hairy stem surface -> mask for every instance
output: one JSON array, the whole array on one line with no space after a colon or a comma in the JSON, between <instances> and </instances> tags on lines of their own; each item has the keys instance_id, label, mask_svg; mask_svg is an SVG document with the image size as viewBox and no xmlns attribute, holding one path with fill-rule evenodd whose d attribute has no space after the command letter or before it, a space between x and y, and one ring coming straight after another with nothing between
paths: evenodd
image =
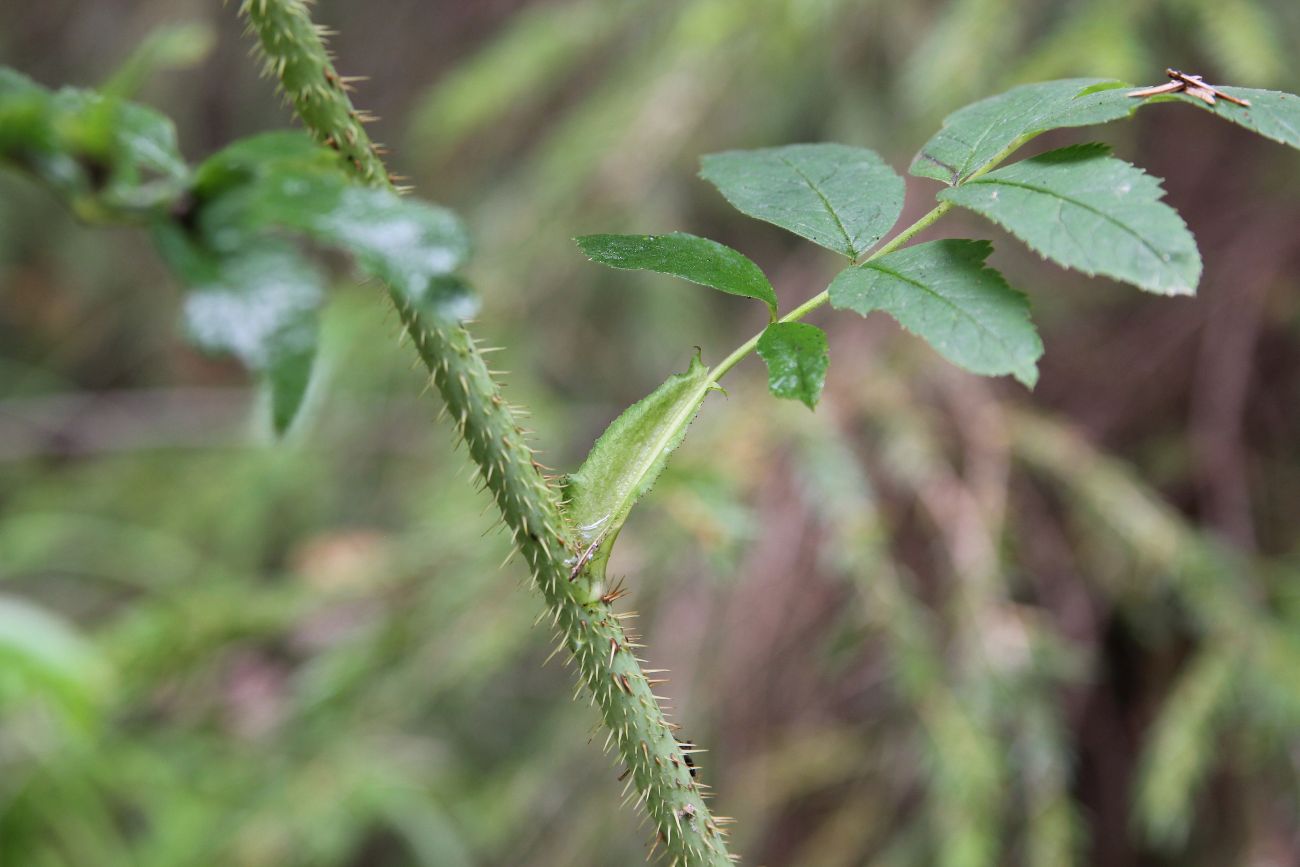
<instances>
[{"instance_id":1,"label":"hairy stem surface","mask_svg":"<svg viewBox=\"0 0 1300 867\"><path fill-rule=\"evenodd\" d=\"M470 333L461 324L420 314L389 290L404 327L441 394L477 468L480 482L490 491L543 596L561 645L570 652L610 734L606 746L614 745L632 773L630 801L638 795L658 829L658 842L675 865L721 865L731 863L721 829L710 813L677 740L634 653L635 646L611 608L612 597L583 579L569 580L577 555L573 534L511 408L506 404ZM347 81L337 74L323 41L324 31L312 23L302 0L245 0L240 9L265 54L268 71L276 77L303 123L318 140L344 154L359 177L375 186L392 185L379 153L362 126L368 118L351 106Z\"/></svg>"}]
</instances>

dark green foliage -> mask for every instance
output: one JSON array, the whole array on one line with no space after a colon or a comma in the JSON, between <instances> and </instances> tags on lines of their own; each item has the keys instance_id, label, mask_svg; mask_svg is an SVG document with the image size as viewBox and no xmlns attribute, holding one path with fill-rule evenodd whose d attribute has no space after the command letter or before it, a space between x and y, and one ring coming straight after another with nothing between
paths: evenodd
<instances>
[{"instance_id":1,"label":"dark green foliage","mask_svg":"<svg viewBox=\"0 0 1300 867\"><path fill-rule=\"evenodd\" d=\"M267 241L269 235L295 235L352 253L359 267L393 286L415 310L450 324L472 315L477 305L466 284L455 275L468 256L468 239L457 218L447 210L401 198L391 191L361 188L346 178L338 155L297 133L273 133L246 139L209 158L191 174L179 155L171 123L148 109L110 97L70 89L53 93L10 71L0 69L0 157L31 171L57 192L81 218L96 221L140 221L152 226L161 252L192 291L186 306L186 332L202 350L231 353L263 376L270 390L273 428L281 433L292 423L306 391L316 350L316 320L325 296L325 275L291 244Z\"/></svg>"},{"instance_id":2,"label":"dark green foliage","mask_svg":"<svg viewBox=\"0 0 1300 867\"><path fill-rule=\"evenodd\" d=\"M1086 145L1058 150L999 169L940 193L940 200L960 205L996 221L1039 253L1065 267L1122 280L1149 291L1169 295L1193 295L1201 273L1201 260L1194 240L1176 211L1159 201L1164 194L1159 181L1127 163L1110 157L1104 146Z\"/></svg>"},{"instance_id":3,"label":"dark green foliage","mask_svg":"<svg viewBox=\"0 0 1300 867\"><path fill-rule=\"evenodd\" d=\"M1080 78L1024 85L967 106L945 118L942 129L921 148L910 166L910 174L942 181L949 185L961 184L1016 142L1021 143L1054 128L1088 126L1123 118L1132 114L1140 103L1125 96L1125 83L1113 80Z\"/></svg>"},{"instance_id":4,"label":"dark green foliage","mask_svg":"<svg viewBox=\"0 0 1300 867\"><path fill-rule=\"evenodd\" d=\"M820 328L801 322L777 322L765 329L756 345L757 352L767 365L769 387L775 397L800 400L810 409L814 409L820 397L829 363L826 335Z\"/></svg>"},{"instance_id":5,"label":"dark green foliage","mask_svg":"<svg viewBox=\"0 0 1300 867\"><path fill-rule=\"evenodd\" d=\"M389 190L359 187L340 172L337 157L299 135L273 134L250 139L233 146L234 153L217 155L199 169L197 192L204 206L193 220L207 245L229 256L270 232L296 232L319 244L351 253L360 268L397 290L408 303L441 322L455 322L472 316L477 306L455 274L468 260L469 239L458 218L449 211L426 203L404 199Z\"/></svg>"},{"instance_id":6,"label":"dark green foliage","mask_svg":"<svg viewBox=\"0 0 1300 867\"><path fill-rule=\"evenodd\" d=\"M973 372L989 375L1012 374L1030 388L1037 382L1037 362L1043 347L1029 318L1029 302L1023 294L1009 287L1000 274L983 264L993 249L989 242L950 240L919 244L886 255L840 273L829 286L830 303L837 308L850 309L864 316L878 309L889 313L904 327L923 338L948 359Z\"/></svg>"},{"instance_id":7,"label":"dark green foliage","mask_svg":"<svg viewBox=\"0 0 1300 867\"><path fill-rule=\"evenodd\" d=\"M0 68L0 160L29 172L53 188L83 221L151 220L163 216L177 200L188 181L188 169L177 149L174 127L169 120L148 108L74 87L51 92L12 70Z\"/></svg>"},{"instance_id":8,"label":"dark green foliage","mask_svg":"<svg viewBox=\"0 0 1300 867\"><path fill-rule=\"evenodd\" d=\"M748 258L726 246L704 238L678 232L666 235L588 235L575 239L578 245L591 260L619 269L644 269L673 275L731 294L758 299L767 304L774 320L777 314L777 298L774 290L761 269Z\"/></svg>"},{"instance_id":9,"label":"dark green foliage","mask_svg":"<svg viewBox=\"0 0 1300 867\"><path fill-rule=\"evenodd\" d=\"M700 176L714 185L732 205L745 214L776 225L854 260L874 245L895 223L903 205L904 183L872 150L836 144L804 144L750 151L734 151L704 156Z\"/></svg>"},{"instance_id":10,"label":"dark green foliage","mask_svg":"<svg viewBox=\"0 0 1300 867\"><path fill-rule=\"evenodd\" d=\"M1212 106L1202 100L1183 93L1161 96L1149 97L1146 102L1178 101L1191 104L1274 141L1300 149L1300 96L1291 93L1240 87L1224 87L1224 92L1250 102L1249 107L1242 107L1225 100L1219 100Z\"/></svg>"},{"instance_id":11,"label":"dark green foliage","mask_svg":"<svg viewBox=\"0 0 1300 867\"><path fill-rule=\"evenodd\" d=\"M317 348L318 313L326 283L325 274L289 244L267 240L259 244L245 246L228 256L205 256L188 249L171 253L170 261L191 287L184 304L185 332L194 345L208 352L233 354L249 369L263 374L270 388L273 428L280 434L291 425L306 393ZM159 245L174 251L188 247L185 238L174 238Z\"/></svg>"}]
</instances>

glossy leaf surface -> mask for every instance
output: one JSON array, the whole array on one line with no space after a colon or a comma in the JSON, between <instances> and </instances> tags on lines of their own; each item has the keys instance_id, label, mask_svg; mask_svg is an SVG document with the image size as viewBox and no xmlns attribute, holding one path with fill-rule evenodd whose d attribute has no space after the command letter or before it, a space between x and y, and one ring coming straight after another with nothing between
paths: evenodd
<instances>
[{"instance_id":1,"label":"glossy leaf surface","mask_svg":"<svg viewBox=\"0 0 1300 867\"><path fill-rule=\"evenodd\" d=\"M774 289L762 271L753 261L731 248L708 239L684 233L674 233L665 235L626 235L604 234L582 236L574 240L591 260L618 269L648 270L675 276L731 294L758 299L765 302L774 318L777 312L777 299Z\"/></svg>"}]
</instances>

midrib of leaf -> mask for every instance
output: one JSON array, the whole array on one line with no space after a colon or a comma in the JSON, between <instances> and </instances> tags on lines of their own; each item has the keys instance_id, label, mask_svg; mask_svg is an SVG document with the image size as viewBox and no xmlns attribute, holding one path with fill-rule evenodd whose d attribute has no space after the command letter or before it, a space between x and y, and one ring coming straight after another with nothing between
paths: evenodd
<instances>
[{"instance_id":1,"label":"midrib of leaf","mask_svg":"<svg viewBox=\"0 0 1300 867\"><path fill-rule=\"evenodd\" d=\"M1118 227L1133 237L1146 248L1162 263L1166 262L1164 253L1156 248L1140 234L1126 223L1112 217L1105 212L1067 195L1029 183L996 178L972 179L962 185L979 184L994 186L999 185L1028 190L1066 202L1089 212ZM1058 216L1057 223L1064 227L1064 223Z\"/></svg>"},{"instance_id":2,"label":"midrib of leaf","mask_svg":"<svg viewBox=\"0 0 1300 867\"><path fill-rule=\"evenodd\" d=\"M822 202L827 211L835 222L836 227L844 239L848 255L855 258L858 253L856 247L834 208L823 192L807 175L784 156L778 156L778 159L788 166L792 171L800 177L810 190L814 192Z\"/></svg>"},{"instance_id":3,"label":"midrib of leaf","mask_svg":"<svg viewBox=\"0 0 1300 867\"><path fill-rule=\"evenodd\" d=\"M910 285L914 286L926 294L938 300L972 323L983 333L987 335L996 343L1010 352L1011 347L977 318L963 308L941 294L915 279L888 268L875 264L867 263L862 266L864 269L868 267L881 272ZM985 267L981 264L981 271Z\"/></svg>"},{"instance_id":4,"label":"midrib of leaf","mask_svg":"<svg viewBox=\"0 0 1300 867\"><path fill-rule=\"evenodd\" d=\"M972 154L976 153L985 140L990 136L996 127L992 125L987 125L971 149ZM1050 97L1044 95L1039 97L1039 101L1033 105L1033 111L1026 109L1020 113L1021 117L1030 116L1036 113L1042 105L1050 101ZM1042 133L1030 130L1018 137L1016 148ZM972 172L965 180L952 186L963 186L978 175ZM1000 156L985 164L984 168L991 167L1005 157ZM969 165L964 165L962 174L966 174Z\"/></svg>"}]
</instances>

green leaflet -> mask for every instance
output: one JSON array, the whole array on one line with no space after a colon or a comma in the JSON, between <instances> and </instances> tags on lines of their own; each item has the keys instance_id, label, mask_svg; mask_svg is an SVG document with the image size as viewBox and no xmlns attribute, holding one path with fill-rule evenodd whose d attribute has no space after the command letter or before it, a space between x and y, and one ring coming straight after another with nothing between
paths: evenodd
<instances>
[{"instance_id":1,"label":"green leaflet","mask_svg":"<svg viewBox=\"0 0 1300 867\"><path fill-rule=\"evenodd\" d=\"M1220 87L1221 91L1251 102L1249 107L1238 106L1225 100L1219 100L1212 106L1201 100L1183 93L1146 98L1142 103L1176 101L1189 103L1267 138L1300 150L1300 96L1284 92L1238 87Z\"/></svg>"},{"instance_id":2,"label":"green leaflet","mask_svg":"<svg viewBox=\"0 0 1300 867\"><path fill-rule=\"evenodd\" d=\"M798 399L810 409L814 409L820 397L829 363L827 337L820 328L801 322L778 322L770 325L764 330L757 344L757 351L767 366L769 374L769 389L777 398Z\"/></svg>"},{"instance_id":3,"label":"green leaflet","mask_svg":"<svg viewBox=\"0 0 1300 867\"><path fill-rule=\"evenodd\" d=\"M1119 81L1093 78L1078 78L1051 81L1021 86L962 108L945 118L941 129L922 147L909 168L911 175L935 179L950 185L959 184L1020 138L1033 136L1055 128L1084 126L1104 123L1130 116L1141 103L1126 96L1128 86Z\"/></svg>"},{"instance_id":4,"label":"green leaflet","mask_svg":"<svg viewBox=\"0 0 1300 867\"><path fill-rule=\"evenodd\" d=\"M273 431L283 434L292 423L301 406L309 384L318 341L318 310L324 299L325 275L296 249L283 241L270 238L240 249L237 255L219 256L194 247L182 233L166 225L156 232L157 246L172 267L190 287L183 308L185 334L192 343L206 352L231 354L262 377L269 392Z\"/></svg>"},{"instance_id":5,"label":"green leaflet","mask_svg":"<svg viewBox=\"0 0 1300 867\"><path fill-rule=\"evenodd\" d=\"M632 235L598 234L579 237L575 241L585 254L595 262L619 269L648 270L675 276L731 294L758 299L767 304L773 319L777 316L777 299L774 289L760 268L749 258L729 247L705 238L679 232L665 235Z\"/></svg>"},{"instance_id":6,"label":"green leaflet","mask_svg":"<svg viewBox=\"0 0 1300 867\"><path fill-rule=\"evenodd\" d=\"M719 153L703 157L700 176L714 185L730 203L744 214L776 225L854 260L868 250L893 226L902 210L905 182L872 150L837 144L801 144L775 148Z\"/></svg>"},{"instance_id":7,"label":"green leaflet","mask_svg":"<svg viewBox=\"0 0 1300 867\"><path fill-rule=\"evenodd\" d=\"M972 372L987 375L1010 374L1030 388L1035 384L1038 374L1036 363L1044 349L1030 318L1026 296L1010 287L998 272L983 265L993 246L986 241L943 240L914 245L844 270L831 282L829 293L832 306L866 315L880 309L894 317L902 326L925 339L945 358Z\"/></svg>"},{"instance_id":8,"label":"green leaflet","mask_svg":"<svg viewBox=\"0 0 1300 867\"><path fill-rule=\"evenodd\" d=\"M912 175L936 179L951 186L960 184L1019 139L1027 139L1052 129L1095 125L1129 117L1143 104L1174 101L1187 102L1280 143L1300 149L1300 97L1284 92L1224 86L1223 91L1252 102L1249 109L1220 100L1213 106L1186 94L1160 95L1141 100L1127 96L1131 86L1116 80L1077 78L1024 85L964 107L946 118L941 129L919 151L908 170Z\"/></svg>"},{"instance_id":9,"label":"green leaflet","mask_svg":"<svg viewBox=\"0 0 1300 867\"><path fill-rule=\"evenodd\" d=\"M192 289L186 304L187 334L208 351L229 351L262 375L270 391L274 428L281 433L292 423L310 383L317 338L316 312L323 299L323 275L284 241L267 240L268 233L289 231L352 254L361 269L395 287L420 313L440 322L457 322L476 312L476 298L455 272L468 256L468 238L459 220L446 209L402 198L389 191L356 186L338 171L338 156L301 135L275 133L246 139L211 157L195 173L195 238L184 237L178 228L158 232L160 245Z\"/></svg>"},{"instance_id":10,"label":"green leaflet","mask_svg":"<svg viewBox=\"0 0 1300 867\"><path fill-rule=\"evenodd\" d=\"M1040 253L1063 266L1124 281L1151 292L1170 295L1193 295L1201 273L1201 261L1194 239L1177 213L1159 200L1164 196L1159 181L1126 162L1110 157L1105 146L1092 144L1063 148L1003 168L939 193L939 198L984 215L999 224Z\"/></svg>"},{"instance_id":11,"label":"green leaflet","mask_svg":"<svg viewBox=\"0 0 1300 867\"><path fill-rule=\"evenodd\" d=\"M337 172L337 155L300 135L270 134L243 141L205 162L197 172L196 193L205 203L198 218L200 231L213 248L226 253L241 249L268 231L279 229L300 232L315 241L351 253L364 271L387 282L424 314L448 323L471 317L477 309L475 298L456 273L470 254L468 236L460 220L448 209L400 197L391 191L358 186Z\"/></svg>"},{"instance_id":12,"label":"green leaflet","mask_svg":"<svg viewBox=\"0 0 1300 867\"><path fill-rule=\"evenodd\" d=\"M567 477L564 484L564 498L568 501L567 514L578 531L583 552L589 560L591 573L595 581L603 578L610 551L630 511L637 501L649 491L664 468L670 453L679 445L711 386L709 370L696 355L685 373L672 375L652 393L624 411L597 440L579 470Z\"/></svg>"},{"instance_id":13,"label":"green leaflet","mask_svg":"<svg viewBox=\"0 0 1300 867\"><path fill-rule=\"evenodd\" d=\"M54 92L9 69L0 69L0 161L30 172L59 194L80 219L90 222L146 220L163 216L181 195L189 179L189 170L178 151L174 126L166 117L145 107L84 90L66 88Z\"/></svg>"},{"instance_id":14,"label":"green leaflet","mask_svg":"<svg viewBox=\"0 0 1300 867\"><path fill-rule=\"evenodd\" d=\"M344 167L338 154L319 145L306 135L296 132L278 131L254 135L234 142L204 160L194 171L194 194L202 201L209 201L242 185L259 182L283 173L302 174L315 171L339 173ZM337 183L345 182L341 174Z\"/></svg>"}]
</instances>

